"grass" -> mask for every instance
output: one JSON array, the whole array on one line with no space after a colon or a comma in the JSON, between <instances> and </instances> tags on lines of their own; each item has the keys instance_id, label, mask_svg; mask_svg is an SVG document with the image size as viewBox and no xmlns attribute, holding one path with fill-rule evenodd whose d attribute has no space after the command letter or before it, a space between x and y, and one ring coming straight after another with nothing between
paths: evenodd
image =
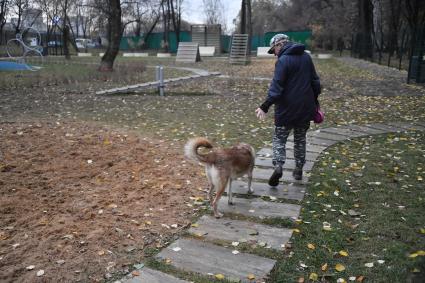
<instances>
[{"instance_id":1,"label":"grass","mask_svg":"<svg viewBox=\"0 0 425 283\"><path fill-rule=\"evenodd\" d=\"M367 282L405 282L415 276L423 276L425 267L423 257L412 258L408 256L425 247L425 234L420 230L425 228L425 218L422 211L425 206L425 193L423 189L423 179L425 175L425 133L411 132L362 138L346 144L339 144L331 148L328 155L323 155L314 168L307 194L304 200L301 216L302 222L298 228L301 232L293 237L293 253L288 255L285 259L279 262L270 282L295 282L301 277L308 279L311 273L316 273L319 277L330 282L335 282L337 278L364 277ZM330 223L332 231L324 231L323 226L324 221ZM345 266L345 270L341 272L335 270L336 263ZM341 250L349 252L347 257L338 254ZM325 263L329 268L323 272L321 268ZM373 263L373 268L365 267L366 263ZM308 248L308 243L315 246L314 250Z\"/></svg>"}]
</instances>

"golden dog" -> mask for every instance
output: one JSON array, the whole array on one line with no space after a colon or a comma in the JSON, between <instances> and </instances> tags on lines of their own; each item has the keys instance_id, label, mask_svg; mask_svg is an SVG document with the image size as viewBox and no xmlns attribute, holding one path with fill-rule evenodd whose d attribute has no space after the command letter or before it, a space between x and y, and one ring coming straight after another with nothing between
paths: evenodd
<instances>
[{"instance_id":1,"label":"golden dog","mask_svg":"<svg viewBox=\"0 0 425 283\"><path fill-rule=\"evenodd\" d=\"M255 151L249 144L240 143L229 148L219 148L213 147L212 143L207 138L197 137L189 140L185 146L185 156L193 160L198 161L204 165L210 186L208 196L216 218L219 218L223 215L217 211L218 202L226 187L228 184L228 203L233 205L231 186L232 180L247 174L248 176L248 192L252 193L251 185L252 179L252 174L255 164ZM205 153L199 153L198 150L201 146L210 150ZM216 189L216 196L213 201L213 190Z\"/></svg>"}]
</instances>

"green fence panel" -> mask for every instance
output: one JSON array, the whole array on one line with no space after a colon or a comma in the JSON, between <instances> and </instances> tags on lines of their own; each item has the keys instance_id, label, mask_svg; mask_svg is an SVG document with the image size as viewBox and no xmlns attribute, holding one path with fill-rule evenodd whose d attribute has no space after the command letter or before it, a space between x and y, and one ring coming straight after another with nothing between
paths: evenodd
<instances>
[{"instance_id":1,"label":"green fence panel","mask_svg":"<svg viewBox=\"0 0 425 283\"><path fill-rule=\"evenodd\" d=\"M264 38L263 45L261 46L269 46L270 41L273 36L279 33L283 33L289 36L289 37L291 41L301 43L306 45L306 48L310 48L310 44L312 36L312 31L310 30L305 30L303 31L289 31L269 32L265 33Z\"/></svg>"},{"instance_id":2,"label":"green fence panel","mask_svg":"<svg viewBox=\"0 0 425 283\"><path fill-rule=\"evenodd\" d=\"M131 50L140 50L140 46L142 45L144 38L143 36L139 37L135 36L129 37L122 37L120 44L120 50L124 51ZM161 43L162 42L164 33L160 32L161 33L151 33L147 40L147 49L153 49L159 50L162 48ZM177 52L178 45L175 32L169 32L169 51L173 53ZM180 34L180 41L185 42L191 42L191 36L190 32L186 31L182 31Z\"/></svg>"}]
</instances>

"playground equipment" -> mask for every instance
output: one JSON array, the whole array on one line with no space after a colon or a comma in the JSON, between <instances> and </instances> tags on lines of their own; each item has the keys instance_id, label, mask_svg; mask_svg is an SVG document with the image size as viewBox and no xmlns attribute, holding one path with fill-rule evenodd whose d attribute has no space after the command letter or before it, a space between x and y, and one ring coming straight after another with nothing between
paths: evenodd
<instances>
[{"instance_id":1,"label":"playground equipment","mask_svg":"<svg viewBox=\"0 0 425 283\"><path fill-rule=\"evenodd\" d=\"M216 54L220 54L221 52L221 25L192 25L191 28L191 32L192 42L197 43L198 43L200 47L207 46L214 46L215 48L214 50Z\"/></svg>"},{"instance_id":2,"label":"playground equipment","mask_svg":"<svg viewBox=\"0 0 425 283\"><path fill-rule=\"evenodd\" d=\"M22 33L17 33L15 38L8 41L6 45L6 50L9 57L15 61L2 61L0 64L0 70L30 70L34 71L39 69L41 67L30 65L27 63L38 64L43 64L43 58L41 42L41 36L39 32L35 29L31 27L24 28Z\"/></svg>"}]
</instances>

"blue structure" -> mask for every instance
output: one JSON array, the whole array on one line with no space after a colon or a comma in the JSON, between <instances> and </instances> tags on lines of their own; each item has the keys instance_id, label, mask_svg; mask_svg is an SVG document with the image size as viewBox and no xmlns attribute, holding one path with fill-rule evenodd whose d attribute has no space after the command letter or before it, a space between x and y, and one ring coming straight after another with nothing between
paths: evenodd
<instances>
[{"instance_id":1,"label":"blue structure","mask_svg":"<svg viewBox=\"0 0 425 283\"><path fill-rule=\"evenodd\" d=\"M0 61L0 71L29 71L27 70L34 71L38 69L33 67L35 66L26 65L28 64L19 63L8 61Z\"/></svg>"}]
</instances>

